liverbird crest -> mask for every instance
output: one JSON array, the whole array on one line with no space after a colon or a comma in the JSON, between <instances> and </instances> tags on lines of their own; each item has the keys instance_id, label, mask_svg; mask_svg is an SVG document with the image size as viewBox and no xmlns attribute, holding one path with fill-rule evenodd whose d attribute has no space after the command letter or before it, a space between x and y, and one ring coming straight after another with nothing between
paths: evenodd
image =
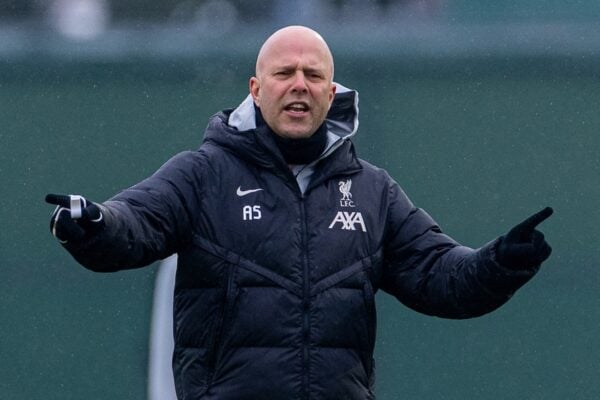
<instances>
[{"instance_id":1,"label":"liverbird crest","mask_svg":"<svg viewBox=\"0 0 600 400\"><path fill-rule=\"evenodd\" d=\"M351 189L352 183L351 179L347 179L346 181L339 181L338 186L339 184L339 190L341 194L342 192L342 197L340 200L340 205L344 207L354 207L354 204L352 200L352 195L350 191Z\"/></svg>"}]
</instances>

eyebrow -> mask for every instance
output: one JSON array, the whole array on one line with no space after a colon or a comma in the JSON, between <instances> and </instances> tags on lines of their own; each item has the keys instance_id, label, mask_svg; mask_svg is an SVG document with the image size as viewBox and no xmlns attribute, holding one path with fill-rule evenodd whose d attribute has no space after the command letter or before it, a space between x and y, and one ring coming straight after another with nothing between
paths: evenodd
<instances>
[{"instance_id":1,"label":"eyebrow","mask_svg":"<svg viewBox=\"0 0 600 400\"><path fill-rule=\"evenodd\" d=\"M325 74L326 68L325 66L324 66L320 68L310 67L305 67L301 68L304 72L313 73ZM296 70L296 65L294 64L284 64L276 66L275 66L274 70Z\"/></svg>"}]
</instances>

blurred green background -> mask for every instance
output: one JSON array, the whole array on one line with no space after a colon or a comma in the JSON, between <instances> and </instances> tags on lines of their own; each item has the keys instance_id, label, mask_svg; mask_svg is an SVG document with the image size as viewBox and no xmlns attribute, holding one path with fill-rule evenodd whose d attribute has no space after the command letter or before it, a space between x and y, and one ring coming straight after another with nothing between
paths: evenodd
<instances>
[{"instance_id":1,"label":"blurred green background","mask_svg":"<svg viewBox=\"0 0 600 400\"><path fill-rule=\"evenodd\" d=\"M600 354L597 337L600 332L600 281L597 226L600 219L600 138L600 55L595 48L541 40L537 30L513 44L508 33L492 44L481 36L496 37L496 28L458 25L449 30L411 25L405 30L352 30L325 35L336 57L336 80L360 92L361 125L355 141L360 157L387 169L417 205L427 210L452 237L473 248L485 244L540 208L550 204L556 213L540 227L555 250L538 275L506 305L488 316L466 321L450 321L419 315L381 293L378 298L377 399L591 399L600 398ZM0 399L143 399L147 397L149 331L156 264L148 268L112 274L94 274L77 265L49 234L48 225L52 207L42 202L46 193L78 193L99 201L145 178L176 152L199 146L208 117L220 109L237 105L247 95L247 79L253 73L254 55L272 26L262 26L251 35L241 34L205 41L190 50L174 40L175 54L147 51L105 56L110 44L64 42L36 32L38 51L8 50L6 33L0 40L0 181L3 197L0 212ZM438 42L430 36L456 35Z\"/></svg>"}]
</instances>

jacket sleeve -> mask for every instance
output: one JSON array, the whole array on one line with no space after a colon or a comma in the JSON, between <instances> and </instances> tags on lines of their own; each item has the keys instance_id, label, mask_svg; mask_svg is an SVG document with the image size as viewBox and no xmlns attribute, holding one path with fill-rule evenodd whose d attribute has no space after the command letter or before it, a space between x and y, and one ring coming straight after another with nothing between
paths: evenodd
<instances>
[{"instance_id":1,"label":"jacket sleeve","mask_svg":"<svg viewBox=\"0 0 600 400\"><path fill-rule=\"evenodd\" d=\"M500 265L496 259L497 238L477 250L461 245L442 232L434 220L424 211L415 207L396 183L392 181L389 191L383 276L381 288L394 296L404 304L419 312L446 318L472 318L492 311L509 300L516 290L526 283L538 270L509 270Z\"/></svg>"},{"instance_id":2,"label":"jacket sleeve","mask_svg":"<svg viewBox=\"0 0 600 400\"><path fill-rule=\"evenodd\" d=\"M105 219L105 227L103 231L86 241L75 243L68 243L64 246L80 264L89 269L99 272L107 272L142 267L172 254L191 237L190 204L195 204L193 198L198 195L201 184L201 178L199 173L197 152L184 152L175 156L166 163L153 175L132 187L121 192L109 200L99 205Z\"/></svg>"}]
</instances>

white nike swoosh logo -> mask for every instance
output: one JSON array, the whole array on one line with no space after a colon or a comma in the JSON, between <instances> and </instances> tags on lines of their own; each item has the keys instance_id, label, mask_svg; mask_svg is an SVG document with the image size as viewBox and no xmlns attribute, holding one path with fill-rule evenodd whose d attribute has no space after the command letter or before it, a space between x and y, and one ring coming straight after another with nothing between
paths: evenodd
<instances>
[{"instance_id":1,"label":"white nike swoosh logo","mask_svg":"<svg viewBox=\"0 0 600 400\"><path fill-rule=\"evenodd\" d=\"M242 190L240 185L237 189L236 194L241 197L255 192L261 191L264 189L260 188L256 189Z\"/></svg>"}]
</instances>

